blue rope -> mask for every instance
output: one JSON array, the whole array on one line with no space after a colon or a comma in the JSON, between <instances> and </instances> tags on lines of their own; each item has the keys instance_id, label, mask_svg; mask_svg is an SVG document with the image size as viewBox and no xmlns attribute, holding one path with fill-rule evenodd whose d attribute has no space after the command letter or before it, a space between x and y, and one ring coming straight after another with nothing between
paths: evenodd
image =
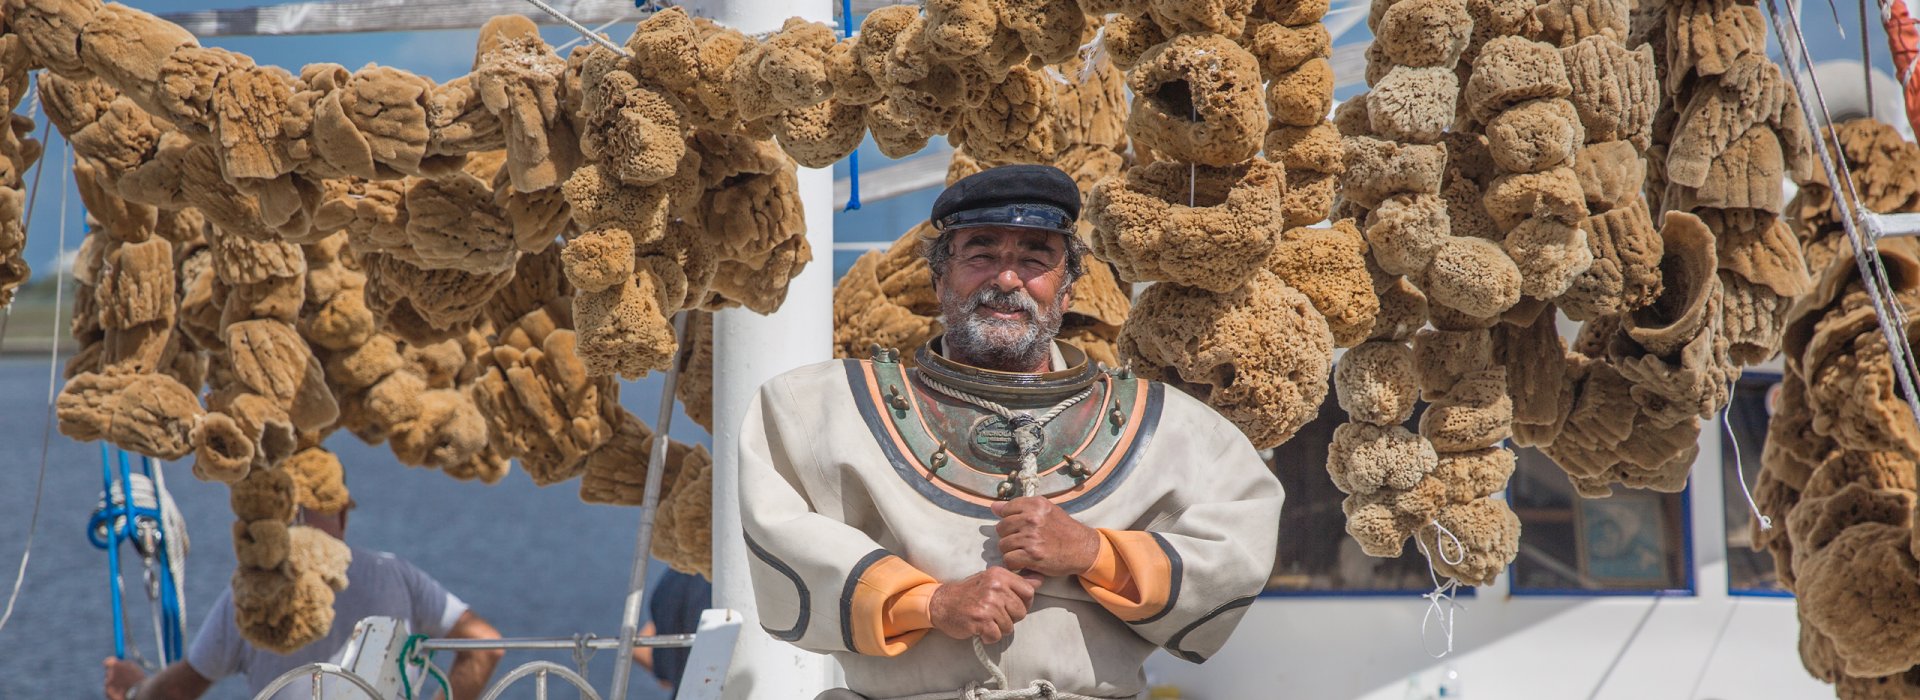
<instances>
[{"instance_id":1,"label":"blue rope","mask_svg":"<svg viewBox=\"0 0 1920 700\"><path fill-rule=\"evenodd\" d=\"M859 154L857 149L849 155L850 197L845 206L845 211L853 211L861 209L860 190L860 175ZM851 0L842 0L841 27L844 37L852 37L854 22Z\"/></svg>"},{"instance_id":2,"label":"blue rope","mask_svg":"<svg viewBox=\"0 0 1920 700\"><path fill-rule=\"evenodd\" d=\"M107 550L109 557L109 582L114 618L115 658L127 658L125 611L119 552L119 543L139 537L139 522L144 518L160 525L155 556L159 557L162 663L171 663L184 657L184 635L183 614L174 577L158 492L155 493L156 507L150 508L135 505L128 454L116 448L110 452L107 443L100 444L104 493L108 495L108 504L89 519L87 533L90 543L97 548ZM115 456L119 467L121 490L120 503L112 503ZM147 456L142 465L143 474L154 484L154 461Z\"/></svg>"}]
</instances>

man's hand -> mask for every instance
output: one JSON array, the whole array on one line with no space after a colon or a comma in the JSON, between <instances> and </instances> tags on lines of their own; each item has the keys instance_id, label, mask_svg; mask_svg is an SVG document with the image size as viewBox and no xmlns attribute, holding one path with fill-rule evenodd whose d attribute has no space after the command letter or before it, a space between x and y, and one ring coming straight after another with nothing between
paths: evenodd
<instances>
[{"instance_id":1,"label":"man's hand","mask_svg":"<svg viewBox=\"0 0 1920 700\"><path fill-rule=\"evenodd\" d=\"M1000 566L994 566L960 581L939 586L929 600L929 616L935 629L955 639L964 639L977 636L985 643L994 644L1012 631L1013 625L1025 617L1038 582Z\"/></svg>"},{"instance_id":2,"label":"man's hand","mask_svg":"<svg viewBox=\"0 0 1920 700\"><path fill-rule=\"evenodd\" d=\"M105 672L104 689L105 697L109 700L125 700L127 690L144 679L146 674L137 664L117 658L108 657L103 662Z\"/></svg>"},{"instance_id":3,"label":"man's hand","mask_svg":"<svg viewBox=\"0 0 1920 700\"><path fill-rule=\"evenodd\" d=\"M1067 576L1081 574L1093 566L1098 555L1100 535L1097 531L1080 523L1046 498L1029 496L992 504L991 511L1002 519L996 526L1000 549L1007 569L1031 571L1048 576Z\"/></svg>"}]
</instances>

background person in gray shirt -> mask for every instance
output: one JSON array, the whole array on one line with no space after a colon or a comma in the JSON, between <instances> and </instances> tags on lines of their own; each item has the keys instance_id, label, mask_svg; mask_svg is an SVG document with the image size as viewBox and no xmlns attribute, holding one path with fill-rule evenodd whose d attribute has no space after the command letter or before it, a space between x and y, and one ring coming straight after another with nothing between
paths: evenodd
<instances>
[{"instance_id":1,"label":"background person in gray shirt","mask_svg":"<svg viewBox=\"0 0 1920 700\"><path fill-rule=\"evenodd\" d=\"M443 638L495 639L500 636L497 630L423 571L393 554L351 547L352 559L347 572L349 586L335 596L333 625L326 636L287 656L255 647L243 638L235 622L231 588L225 590L214 604L189 647L186 659L169 665L149 679L136 663L114 658L106 659L105 695L110 700L195 700L217 681L231 675L245 675L251 694L257 694L274 679L297 666L315 662L337 662L358 620L375 615L407 620L412 632ZM490 650L458 653L447 673L455 700L479 698L503 652ZM334 515L301 510L304 523L342 541L352 503ZM306 684L296 684L297 690L284 690L275 697L306 698L311 691ZM438 693L437 683L429 683L430 692Z\"/></svg>"}]
</instances>

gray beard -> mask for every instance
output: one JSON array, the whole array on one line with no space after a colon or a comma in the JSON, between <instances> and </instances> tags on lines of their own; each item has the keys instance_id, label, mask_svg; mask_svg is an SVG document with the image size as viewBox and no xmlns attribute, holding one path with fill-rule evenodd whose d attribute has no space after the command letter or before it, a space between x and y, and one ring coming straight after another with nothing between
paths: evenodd
<instances>
[{"instance_id":1,"label":"gray beard","mask_svg":"<svg viewBox=\"0 0 1920 700\"><path fill-rule=\"evenodd\" d=\"M945 346L949 358L982 368L1004 371L1024 371L1041 364L1051 351L1053 341L1060 329L1064 311L1058 307L1065 290L1057 296L1050 310L1043 313L1032 298L1023 291L1003 292L986 285L970 297L953 297L943 300L942 320L946 327ZM997 319L983 317L975 313L981 305L990 303L997 306L1023 308L1027 313L1027 319Z\"/></svg>"}]
</instances>

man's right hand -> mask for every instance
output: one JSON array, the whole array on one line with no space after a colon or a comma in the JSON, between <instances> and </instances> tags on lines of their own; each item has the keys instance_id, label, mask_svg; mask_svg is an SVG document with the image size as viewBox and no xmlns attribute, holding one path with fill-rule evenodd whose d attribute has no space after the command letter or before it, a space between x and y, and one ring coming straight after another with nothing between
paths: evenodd
<instances>
[{"instance_id":1,"label":"man's right hand","mask_svg":"<svg viewBox=\"0 0 1920 700\"><path fill-rule=\"evenodd\" d=\"M929 599L929 615L935 629L955 639L978 637L986 644L996 643L1012 631L1013 625L1025 617L1039 582L1038 577L1025 577L1001 566L991 566L983 571L960 581L941 585Z\"/></svg>"},{"instance_id":2,"label":"man's right hand","mask_svg":"<svg viewBox=\"0 0 1920 700\"><path fill-rule=\"evenodd\" d=\"M116 658L109 657L103 661L105 672L104 693L108 700L124 700L128 689L144 680L146 674L137 664Z\"/></svg>"}]
</instances>

